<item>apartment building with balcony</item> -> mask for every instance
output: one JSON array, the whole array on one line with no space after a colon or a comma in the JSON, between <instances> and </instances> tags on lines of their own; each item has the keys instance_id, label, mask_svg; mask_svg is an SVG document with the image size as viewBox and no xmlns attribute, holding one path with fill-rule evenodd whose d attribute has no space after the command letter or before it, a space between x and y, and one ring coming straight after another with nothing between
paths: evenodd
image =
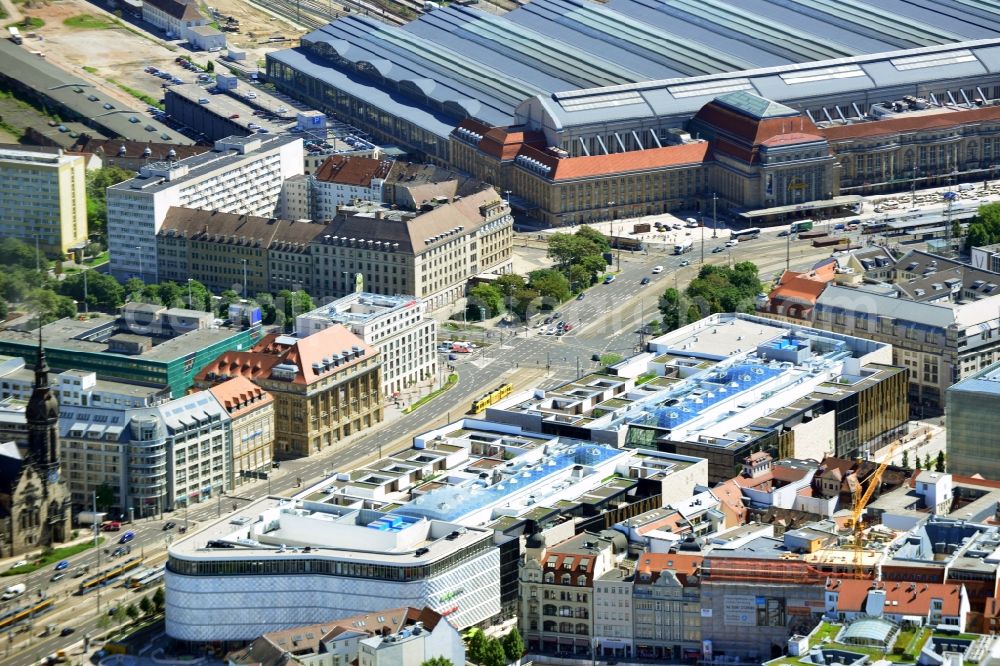
<instances>
[{"instance_id":1,"label":"apartment building with balcony","mask_svg":"<svg viewBox=\"0 0 1000 666\"><path fill-rule=\"evenodd\" d=\"M83 156L67 154L57 148L23 147L19 145L0 145L0 237L19 239L29 244L37 243L42 251L52 254L64 254L74 247L80 247L88 242L85 175L86 161Z\"/></svg>"},{"instance_id":2,"label":"apartment building with balcony","mask_svg":"<svg viewBox=\"0 0 1000 666\"><path fill-rule=\"evenodd\" d=\"M136 177L108 188L107 197L108 221L108 239L112 275L122 280L137 276L150 283L159 281L156 236L170 208L174 206L267 217L274 214L284 180L303 171L303 142L297 137L252 135L247 137L232 136L216 141L212 151L177 161L155 162L141 168Z\"/></svg>"},{"instance_id":3,"label":"apartment building with balcony","mask_svg":"<svg viewBox=\"0 0 1000 666\"><path fill-rule=\"evenodd\" d=\"M248 351L226 352L204 367L195 379L197 386L208 387L236 376L243 376L267 391L274 397L275 427L274 456L279 459L308 456L335 445L344 438L373 426L382 421L382 358L380 352L367 344L343 326L336 325L305 337L270 333Z\"/></svg>"}]
</instances>

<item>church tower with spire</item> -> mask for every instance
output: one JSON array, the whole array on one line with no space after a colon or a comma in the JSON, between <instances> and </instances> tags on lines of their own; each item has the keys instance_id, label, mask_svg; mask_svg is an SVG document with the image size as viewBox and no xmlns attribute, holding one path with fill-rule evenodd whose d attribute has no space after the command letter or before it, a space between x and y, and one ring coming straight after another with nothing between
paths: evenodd
<instances>
[{"instance_id":1,"label":"church tower with spire","mask_svg":"<svg viewBox=\"0 0 1000 666\"><path fill-rule=\"evenodd\" d=\"M49 371L42 339L42 328L40 325L34 387L25 411L28 434L27 449L25 459L25 472L37 477L39 495L37 506L37 526L39 530L37 541L40 545L49 546L67 539L70 532L70 503L68 489L61 475L59 447L59 401L49 382L48 375Z\"/></svg>"}]
</instances>

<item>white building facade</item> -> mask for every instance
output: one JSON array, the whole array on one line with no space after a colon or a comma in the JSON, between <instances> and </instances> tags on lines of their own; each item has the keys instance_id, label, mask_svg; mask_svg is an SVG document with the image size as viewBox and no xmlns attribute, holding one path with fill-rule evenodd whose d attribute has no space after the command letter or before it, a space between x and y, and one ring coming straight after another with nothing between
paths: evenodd
<instances>
[{"instance_id":1,"label":"white building facade","mask_svg":"<svg viewBox=\"0 0 1000 666\"><path fill-rule=\"evenodd\" d=\"M136 276L147 282L158 282L156 236L170 207L175 206L267 217L274 216L284 180L303 172L303 144L301 138L253 135L248 137L229 137L216 141L213 151L178 161L156 162L142 168L136 178L109 187L107 191L108 239L112 274L121 281Z\"/></svg>"},{"instance_id":2,"label":"white building facade","mask_svg":"<svg viewBox=\"0 0 1000 666\"><path fill-rule=\"evenodd\" d=\"M322 622L395 606L432 607L459 630L487 620L500 613L500 555L491 530L364 509L356 510L317 502L266 498L247 506L237 515L223 519L197 534L170 545L166 574L166 633L174 639L194 642L248 640L267 632Z\"/></svg>"},{"instance_id":3,"label":"white building facade","mask_svg":"<svg viewBox=\"0 0 1000 666\"><path fill-rule=\"evenodd\" d=\"M355 292L295 318L297 336L303 338L336 324L341 324L366 342L382 352L383 366L383 389L388 400L416 383L435 377L437 370L437 355L436 350L437 322L427 315L426 304L420 299L409 296L389 296L360 292Z\"/></svg>"}]
</instances>

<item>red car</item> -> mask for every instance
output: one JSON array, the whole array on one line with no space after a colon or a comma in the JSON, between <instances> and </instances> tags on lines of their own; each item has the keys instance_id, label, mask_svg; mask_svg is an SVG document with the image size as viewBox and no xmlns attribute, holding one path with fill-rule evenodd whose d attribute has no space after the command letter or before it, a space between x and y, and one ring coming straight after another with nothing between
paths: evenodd
<instances>
[{"instance_id":1,"label":"red car","mask_svg":"<svg viewBox=\"0 0 1000 666\"><path fill-rule=\"evenodd\" d=\"M101 527L102 531L109 532L113 532L120 531L121 527L121 523L117 521L109 521L104 523Z\"/></svg>"},{"instance_id":2,"label":"red car","mask_svg":"<svg viewBox=\"0 0 1000 666\"><path fill-rule=\"evenodd\" d=\"M229 116L229 119L237 119L240 117L239 114L233 114Z\"/></svg>"}]
</instances>

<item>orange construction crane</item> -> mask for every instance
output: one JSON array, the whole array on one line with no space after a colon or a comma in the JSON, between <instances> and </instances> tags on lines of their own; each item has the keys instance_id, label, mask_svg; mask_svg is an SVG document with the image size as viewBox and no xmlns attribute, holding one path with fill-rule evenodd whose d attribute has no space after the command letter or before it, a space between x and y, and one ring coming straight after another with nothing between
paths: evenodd
<instances>
[{"instance_id":1,"label":"orange construction crane","mask_svg":"<svg viewBox=\"0 0 1000 666\"><path fill-rule=\"evenodd\" d=\"M856 485L852 493L853 501L851 524L854 533L853 546L855 553L855 572L860 575L864 575L863 552L863 529L862 516L876 488L880 487L882 478L895 453L899 446L899 442L894 442L887 447L883 459L869 479L867 487L862 495L860 480Z\"/></svg>"}]
</instances>

